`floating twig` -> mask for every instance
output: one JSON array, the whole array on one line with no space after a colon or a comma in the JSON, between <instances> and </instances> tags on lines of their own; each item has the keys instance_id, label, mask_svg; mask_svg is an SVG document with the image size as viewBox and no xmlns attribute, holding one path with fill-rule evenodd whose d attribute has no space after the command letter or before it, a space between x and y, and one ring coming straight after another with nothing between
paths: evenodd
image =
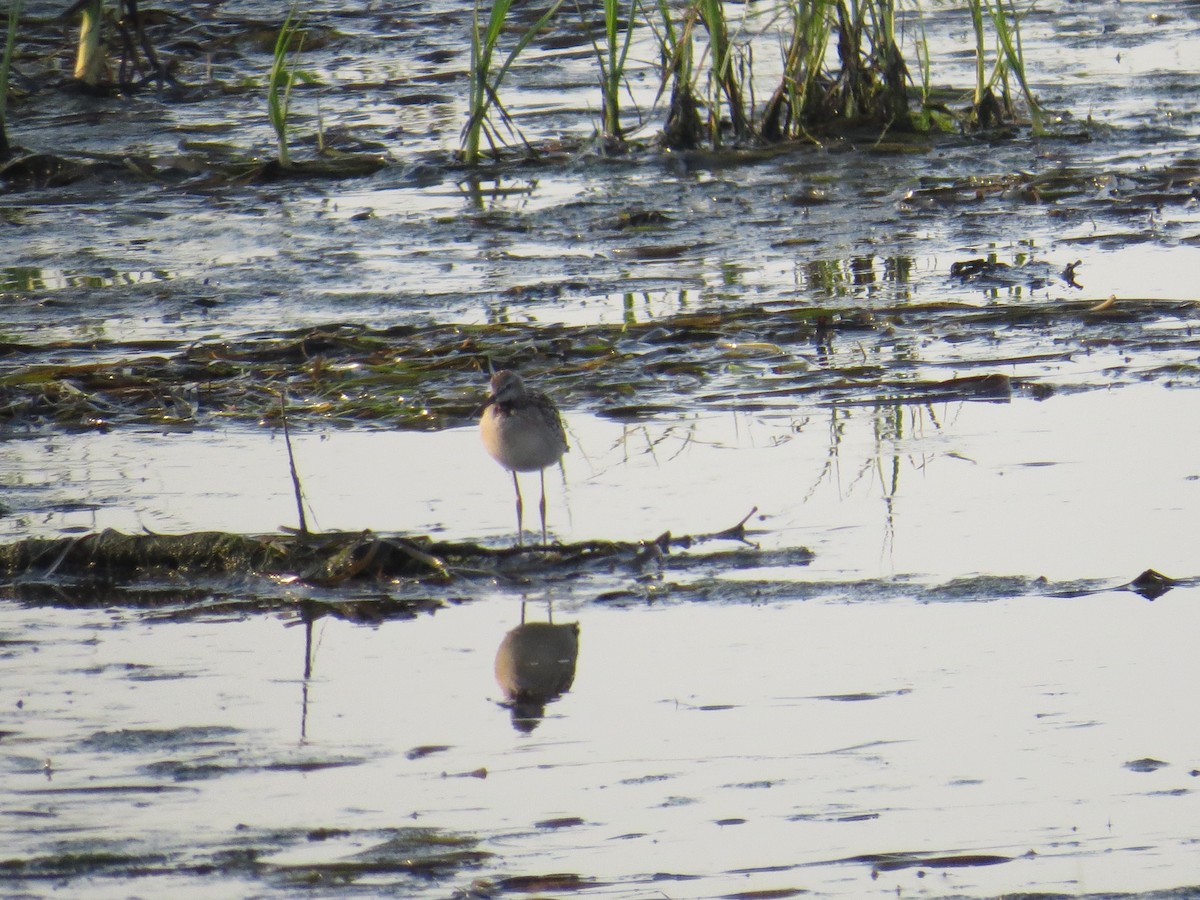
<instances>
[{"instance_id":1,"label":"floating twig","mask_svg":"<svg viewBox=\"0 0 1200 900\"><path fill-rule=\"evenodd\" d=\"M757 513L758 509L755 505L740 521L733 526L722 531L706 535L702 535L697 539L730 539L742 541L746 541L746 532L745 525L748 520Z\"/></svg>"},{"instance_id":2,"label":"floating twig","mask_svg":"<svg viewBox=\"0 0 1200 900\"><path fill-rule=\"evenodd\" d=\"M741 520L734 525L719 531L696 535L685 535L674 538L669 531L659 536L653 543L665 551L671 546L677 546L686 548L703 541L720 540L736 540L754 546L747 538L746 522L758 512L758 507L754 506Z\"/></svg>"}]
</instances>

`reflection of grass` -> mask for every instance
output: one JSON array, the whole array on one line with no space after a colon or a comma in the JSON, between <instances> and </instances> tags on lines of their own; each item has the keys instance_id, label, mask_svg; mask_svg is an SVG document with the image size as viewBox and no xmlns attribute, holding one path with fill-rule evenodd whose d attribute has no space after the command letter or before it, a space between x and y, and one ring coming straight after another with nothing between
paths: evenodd
<instances>
[{"instance_id":1,"label":"reflection of grass","mask_svg":"<svg viewBox=\"0 0 1200 900\"><path fill-rule=\"evenodd\" d=\"M22 293L36 291L59 290L79 288L100 288L121 285L127 286L171 280L173 276L169 270L130 271L103 275L95 275L31 266L0 267L0 290Z\"/></svg>"},{"instance_id":2,"label":"reflection of grass","mask_svg":"<svg viewBox=\"0 0 1200 900\"><path fill-rule=\"evenodd\" d=\"M942 426L932 404L883 403L869 406L845 407L835 404L829 407L828 440L825 459L802 498L804 503L811 501L823 484L829 484L840 497L847 496L859 486L877 483L883 508L884 553L892 546L895 534L895 507L905 470L921 472L927 460L903 449L915 433L928 427L941 432ZM855 422L860 424L864 413L868 418L871 452L856 460L845 460L847 447L853 445L849 432ZM808 425L807 419L793 427L800 431ZM843 464L849 470L843 482Z\"/></svg>"},{"instance_id":3,"label":"reflection of grass","mask_svg":"<svg viewBox=\"0 0 1200 900\"><path fill-rule=\"evenodd\" d=\"M43 275L43 270L39 267L12 266L0 268L0 290L8 291L25 292L44 289L46 284Z\"/></svg>"},{"instance_id":4,"label":"reflection of grass","mask_svg":"<svg viewBox=\"0 0 1200 900\"><path fill-rule=\"evenodd\" d=\"M657 318L687 311L690 304L690 291L686 289L673 290L628 292L621 293L622 309L622 322L624 328L631 328L642 322L653 322ZM639 303L642 313L639 319L638 311ZM655 309L656 300L659 308Z\"/></svg>"},{"instance_id":5,"label":"reflection of grass","mask_svg":"<svg viewBox=\"0 0 1200 900\"><path fill-rule=\"evenodd\" d=\"M909 285L912 279L913 259L907 256L881 257L865 255L847 258L820 258L805 261L797 272L805 288L816 295L826 297L860 297L865 300L880 299L892 302L911 297L912 291Z\"/></svg>"}]
</instances>

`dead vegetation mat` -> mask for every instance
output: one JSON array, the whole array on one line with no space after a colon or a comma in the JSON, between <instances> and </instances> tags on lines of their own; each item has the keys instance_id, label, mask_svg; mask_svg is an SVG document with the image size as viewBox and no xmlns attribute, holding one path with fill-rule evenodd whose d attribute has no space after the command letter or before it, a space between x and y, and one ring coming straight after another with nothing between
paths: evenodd
<instances>
[{"instance_id":1,"label":"dead vegetation mat","mask_svg":"<svg viewBox=\"0 0 1200 900\"><path fill-rule=\"evenodd\" d=\"M866 308L812 307L785 302L697 312L644 323L613 325L428 325L383 329L337 324L228 340L185 342L0 342L0 424L13 429L101 429L125 426L186 429L234 424L275 426L284 412L293 425L433 430L470 423L479 413L489 369L511 367L531 376L564 407L627 421L684 409L757 411L792 408L796 403L887 402L1006 398L1014 388L1043 396L1060 388L1051 376L1008 378L1014 367L1060 367L1101 347L1120 350L1130 359L1143 352L1200 350L1195 331L1200 304L1193 301L1113 299L992 304L942 303ZM1174 359L1160 373L1194 381L1200 367ZM1137 381L1155 377L1155 371L1137 370Z\"/></svg>"},{"instance_id":2,"label":"dead vegetation mat","mask_svg":"<svg viewBox=\"0 0 1200 900\"><path fill-rule=\"evenodd\" d=\"M499 548L470 543L439 542L423 537L340 532L320 533L288 531L264 535L201 532L177 535L120 533L112 530L72 537L24 539L0 545L0 592L20 600L70 606L104 606L115 603L139 608L200 602L202 608L294 608L299 603L322 603L328 611L355 619L401 616L436 607L483 584L525 585L577 577L587 572L621 572L625 576L658 571L673 548L688 548L703 541L719 539L746 542L746 524L754 509L741 522L719 533L675 537L666 532L655 539L635 542L594 541L537 546ZM806 562L812 554L798 550Z\"/></svg>"},{"instance_id":3,"label":"dead vegetation mat","mask_svg":"<svg viewBox=\"0 0 1200 900\"><path fill-rule=\"evenodd\" d=\"M186 620L200 616L236 617L276 611L311 621L328 615L362 624L410 618L475 599L489 590L567 594L574 592L595 603L625 607L667 602L753 603L795 601L833 595L868 601L918 595L930 602L957 602L1039 594L1071 598L1115 590L1130 591L1152 601L1174 588L1200 585L1198 577L1170 578L1150 568L1125 585L1095 580L1052 583L1042 578L984 575L930 585L897 577L849 582L796 580L795 569L810 564L814 554L803 547L764 549L751 540L764 532L746 528L758 511L753 508L741 521L717 533L675 536L668 532L643 542L593 541L554 545L500 548L370 532L284 532L257 536L212 532L172 535L119 533L112 530L69 538L21 540L0 545L0 597L36 606L135 609L157 620ZM758 573L752 578L727 578L735 570Z\"/></svg>"}]
</instances>

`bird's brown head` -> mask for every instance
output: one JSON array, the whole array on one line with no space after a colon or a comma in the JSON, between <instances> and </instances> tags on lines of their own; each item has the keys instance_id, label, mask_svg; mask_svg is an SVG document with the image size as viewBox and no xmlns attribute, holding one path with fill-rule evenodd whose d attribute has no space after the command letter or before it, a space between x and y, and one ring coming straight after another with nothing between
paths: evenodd
<instances>
[{"instance_id":1,"label":"bird's brown head","mask_svg":"<svg viewBox=\"0 0 1200 900\"><path fill-rule=\"evenodd\" d=\"M506 405L526 397L526 389L523 381L517 373L510 370L500 370L491 377L490 384L491 393L484 404L485 408L492 404Z\"/></svg>"}]
</instances>

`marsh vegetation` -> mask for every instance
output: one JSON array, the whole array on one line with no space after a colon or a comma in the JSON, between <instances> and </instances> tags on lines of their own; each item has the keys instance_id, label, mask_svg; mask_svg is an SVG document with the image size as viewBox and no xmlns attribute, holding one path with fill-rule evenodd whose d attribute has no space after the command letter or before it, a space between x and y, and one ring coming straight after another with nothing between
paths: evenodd
<instances>
[{"instance_id":1,"label":"marsh vegetation","mask_svg":"<svg viewBox=\"0 0 1200 900\"><path fill-rule=\"evenodd\" d=\"M541 55L589 47L597 96L593 133L608 153L655 145L675 150L700 148L745 150L794 141L815 142L845 132L872 134L993 129L1025 121L1040 135L1045 119L1027 74L1020 25L1028 11L1013 0L973 0L954 14L969 22L974 38L974 84L935 89L935 71L925 32L925 9L914 0L776 0L748 5L709 0L682 3L606 0L595 8L560 0L528 9L503 0L488 4L475 0L466 21L450 12L439 22L450 46L469 47L464 94L453 98L466 112L457 156L469 166L538 154L558 143L561 135L525 135L520 95L509 98L508 83L535 69ZM306 106L331 89L318 74L318 56L342 42L334 18L295 1L278 23L248 21L246 33L205 34L204 23L182 11L139 7L136 1L76 3L60 15L79 22L72 75L42 79L33 73L53 74L66 47L53 41L59 18L24 14L21 3L9 5L1 82L18 115L51 102L54 91L79 90L99 97L151 92L183 102L214 90L236 93L264 82L265 112L276 137L276 163L293 170L288 132L293 128L293 89L303 83ZM338 131L344 124L318 110L305 143L316 149L301 168L309 174L346 175L371 170L362 159L356 167L325 144L325 131ZM272 50L260 75L247 70L236 85L212 80L212 61L231 37ZM348 47L338 54L337 66L361 66ZM252 160L256 147L241 147L242 160ZM210 160L222 169L230 161Z\"/></svg>"}]
</instances>

